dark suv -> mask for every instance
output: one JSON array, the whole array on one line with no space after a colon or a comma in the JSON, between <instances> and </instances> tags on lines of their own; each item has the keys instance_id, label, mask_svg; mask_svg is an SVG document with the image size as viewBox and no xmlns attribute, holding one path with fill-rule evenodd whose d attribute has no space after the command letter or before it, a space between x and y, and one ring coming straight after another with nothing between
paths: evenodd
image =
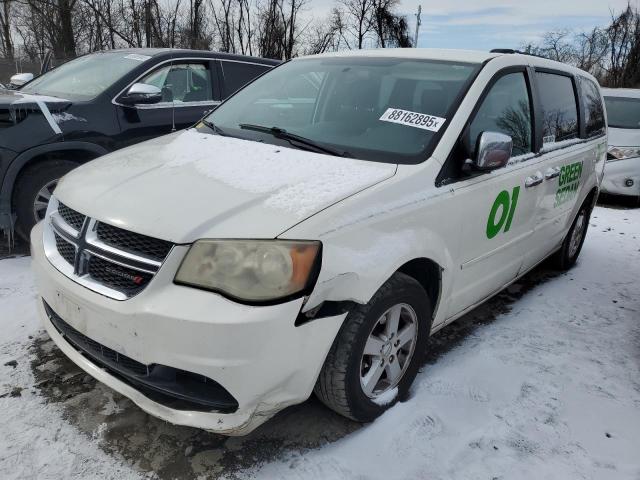
<instances>
[{"instance_id":1,"label":"dark suv","mask_svg":"<svg viewBox=\"0 0 640 480\"><path fill-rule=\"evenodd\" d=\"M94 53L73 60L35 79L16 91L0 89L0 230L11 233L14 229L23 238L27 237L32 226L44 216L50 196L59 178L78 165L120 148L191 126L236 90L279 63L273 60L202 51L163 49L128 49Z\"/></svg>"}]
</instances>

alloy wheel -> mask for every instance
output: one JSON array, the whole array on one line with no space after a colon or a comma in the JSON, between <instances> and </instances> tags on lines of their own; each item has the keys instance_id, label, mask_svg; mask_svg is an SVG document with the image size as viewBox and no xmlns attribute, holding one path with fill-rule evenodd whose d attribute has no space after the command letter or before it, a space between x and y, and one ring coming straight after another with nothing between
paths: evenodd
<instances>
[{"instance_id":1,"label":"alloy wheel","mask_svg":"<svg viewBox=\"0 0 640 480\"><path fill-rule=\"evenodd\" d=\"M37 222L41 221L44 217L50 200L54 190L57 184L58 180L56 179L45 184L38 192L35 197L33 207L33 211L34 217Z\"/></svg>"},{"instance_id":2,"label":"alloy wheel","mask_svg":"<svg viewBox=\"0 0 640 480\"><path fill-rule=\"evenodd\" d=\"M572 232L569 247L569 257L572 258L575 256L579 249L586 229L586 222L587 224L586 214L584 210L582 210L577 217L575 225Z\"/></svg>"},{"instance_id":3,"label":"alloy wheel","mask_svg":"<svg viewBox=\"0 0 640 480\"><path fill-rule=\"evenodd\" d=\"M362 389L367 397L374 399L389 391L398 385L409 366L414 353L418 335L418 321L416 313L410 305L402 303L392 306L375 323L366 341L360 364L360 380Z\"/></svg>"}]
</instances>

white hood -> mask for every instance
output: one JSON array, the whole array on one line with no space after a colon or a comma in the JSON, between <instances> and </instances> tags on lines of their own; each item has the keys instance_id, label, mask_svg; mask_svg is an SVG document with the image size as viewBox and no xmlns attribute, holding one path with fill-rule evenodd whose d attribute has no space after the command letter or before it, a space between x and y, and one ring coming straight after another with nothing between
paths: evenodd
<instances>
[{"instance_id":1,"label":"white hood","mask_svg":"<svg viewBox=\"0 0 640 480\"><path fill-rule=\"evenodd\" d=\"M60 182L55 193L61 201L79 212L126 229L178 243L189 243L200 238L272 238L319 211L355 193L393 176L397 165L348 159L244 140L200 133L195 130L187 130L137 145L103 157L73 171Z\"/></svg>"},{"instance_id":2,"label":"white hood","mask_svg":"<svg viewBox=\"0 0 640 480\"><path fill-rule=\"evenodd\" d=\"M609 146L626 147L640 147L640 129L627 129L608 127L608 142Z\"/></svg>"}]
</instances>

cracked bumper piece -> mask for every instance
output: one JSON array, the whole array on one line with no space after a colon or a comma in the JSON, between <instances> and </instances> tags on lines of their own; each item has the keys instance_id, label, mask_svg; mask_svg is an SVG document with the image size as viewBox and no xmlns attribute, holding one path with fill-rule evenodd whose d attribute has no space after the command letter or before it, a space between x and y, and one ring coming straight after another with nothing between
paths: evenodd
<instances>
[{"instance_id":1,"label":"cracked bumper piece","mask_svg":"<svg viewBox=\"0 0 640 480\"><path fill-rule=\"evenodd\" d=\"M37 308L50 337L71 360L99 381L129 398L147 413L175 424L200 428L228 435L247 434L283 408L306 400L311 393L324 360L346 314L320 318L297 327L294 323L302 305L302 298L278 305L256 307L237 304L213 293L172 284L172 278L184 252L175 249L144 292L126 301L113 300L82 287L57 271L43 255L42 230L40 224L31 232L33 267L41 299Z\"/></svg>"}]
</instances>

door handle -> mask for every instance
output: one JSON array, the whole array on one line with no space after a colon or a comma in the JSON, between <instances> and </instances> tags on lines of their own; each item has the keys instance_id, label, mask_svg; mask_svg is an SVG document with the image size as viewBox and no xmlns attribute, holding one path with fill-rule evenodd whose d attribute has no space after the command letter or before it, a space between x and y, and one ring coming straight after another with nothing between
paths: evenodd
<instances>
[{"instance_id":1,"label":"door handle","mask_svg":"<svg viewBox=\"0 0 640 480\"><path fill-rule=\"evenodd\" d=\"M545 176L546 179L551 179L555 178L559 176L561 172L561 168L559 167L551 167L546 171Z\"/></svg>"},{"instance_id":2,"label":"door handle","mask_svg":"<svg viewBox=\"0 0 640 480\"><path fill-rule=\"evenodd\" d=\"M538 185L542 183L544 179L543 175L539 173L538 174L528 177L525 180L525 186L526 188L530 188Z\"/></svg>"}]
</instances>

